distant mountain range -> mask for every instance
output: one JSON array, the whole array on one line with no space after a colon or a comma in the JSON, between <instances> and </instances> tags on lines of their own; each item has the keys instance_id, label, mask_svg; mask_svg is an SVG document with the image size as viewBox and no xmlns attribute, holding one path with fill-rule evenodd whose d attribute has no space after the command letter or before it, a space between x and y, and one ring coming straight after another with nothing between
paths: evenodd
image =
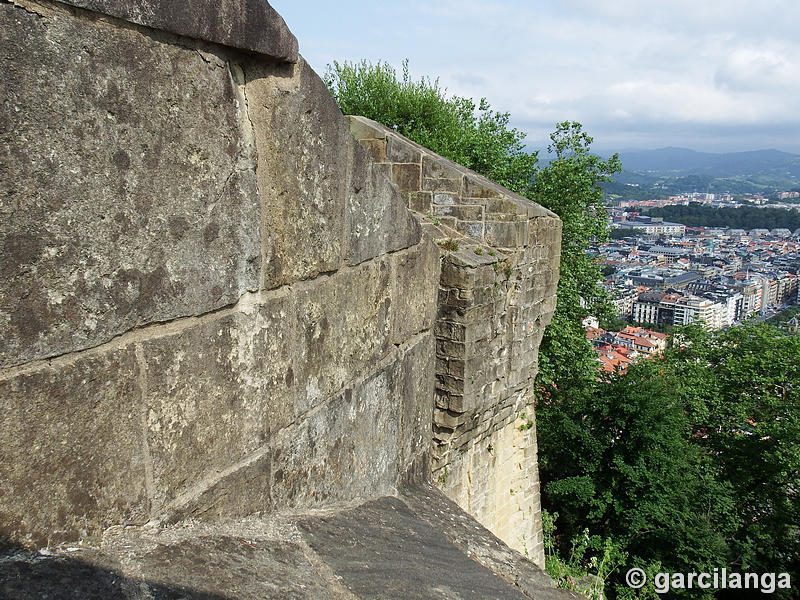
<instances>
[{"instance_id":1,"label":"distant mountain range","mask_svg":"<svg viewBox=\"0 0 800 600\"><path fill-rule=\"evenodd\" d=\"M666 147L661 149L638 151L627 151L619 153L624 169L631 171L636 171L675 176L698 175L711 175L715 177L728 177L747 176L766 173L800 178L800 155L773 150L762 150L719 154L699 152L683 148Z\"/></svg>"},{"instance_id":2,"label":"distant mountain range","mask_svg":"<svg viewBox=\"0 0 800 600\"><path fill-rule=\"evenodd\" d=\"M639 200L649 196L687 192L702 192L744 194L761 193L767 195L779 191L800 189L800 155L773 150L764 150L728 153L705 153L683 148L669 147L655 150L627 151L619 153L624 172L615 176L615 182L604 187L608 195Z\"/></svg>"}]
</instances>

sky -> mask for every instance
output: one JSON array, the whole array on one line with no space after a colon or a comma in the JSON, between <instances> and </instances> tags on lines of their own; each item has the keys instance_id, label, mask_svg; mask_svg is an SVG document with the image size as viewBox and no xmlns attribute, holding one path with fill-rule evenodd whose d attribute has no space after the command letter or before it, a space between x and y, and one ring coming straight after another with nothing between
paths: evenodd
<instances>
[{"instance_id":1,"label":"sky","mask_svg":"<svg viewBox=\"0 0 800 600\"><path fill-rule=\"evenodd\" d=\"M407 57L412 77L437 77L448 93L478 99L485 97L495 110L511 113L512 125L527 133L529 148L544 148L557 121L578 120L595 139L595 150L648 149L675 146L710 152L740 151L772 148L800 154L800 2L796 0L405 0L401 2L269 0L299 40L301 54L321 76L332 61L385 61L399 68Z\"/></svg>"}]
</instances>

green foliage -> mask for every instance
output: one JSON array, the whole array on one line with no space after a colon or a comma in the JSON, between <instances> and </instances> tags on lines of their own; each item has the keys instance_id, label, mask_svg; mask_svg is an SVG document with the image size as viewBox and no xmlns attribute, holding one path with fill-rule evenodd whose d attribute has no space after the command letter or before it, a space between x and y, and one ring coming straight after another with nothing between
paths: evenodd
<instances>
[{"instance_id":1,"label":"green foliage","mask_svg":"<svg viewBox=\"0 0 800 600\"><path fill-rule=\"evenodd\" d=\"M555 157L548 165L537 172L532 187L531 198L557 214L563 221L558 301L552 325L546 330L540 351L540 367L537 381L547 395L563 393L590 385L596 376L596 362L581 322L587 316L592 314L602 318L611 317L611 308L606 291L600 284L602 277L599 266L588 257L587 250L592 242L600 243L608 240L607 214L603 205L602 183L610 180L611 176L622 169L616 154L605 161L590 152L592 138L575 122L558 123L548 150Z\"/></svg>"},{"instance_id":2,"label":"green foliage","mask_svg":"<svg viewBox=\"0 0 800 600\"><path fill-rule=\"evenodd\" d=\"M668 572L711 572L716 565L758 572L800 572L800 542L797 524L800 520L800 374L800 338L788 336L765 324L751 324L712 334L696 326L678 331L681 343L666 352L662 358L633 364L626 375L613 375L582 393L561 395L557 401L540 404L537 415L544 506L558 508L567 540L588 529L603 538L617 541L623 550L646 565L657 563Z\"/></svg>"},{"instance_id":3,"label":"green foliage","mask_svg":"<svg viewBox=\"0 0 800 600\"><path fill-rule=\"evenodd\" d=\"M751 324L714 336L698 327L684 331L684 347L674 351L668 357L676 378L681 384L680 391L695 421L693 441L712 459L720 479L732 486L739 528L731 542L731 563L762 571L772 571L780 564L783 570L800 573L800 497L800 338L785 334L769 325Z\"/></svg>"},{"instance_id":4,"label":"green foliage","mask_svg":"<svg viewBox=\"0 0 800 600\"><path fill-rule=\"evenodd\" d=\"M649 210L647 214L657 217L663 217L665 220L679 222L688 226L726 227L746 229L759 228L773 229L778 228L786 228L792 231L800 227L800 212L779 208L759 208L751 206L717 208L694 203L685 206L681 205L667 206Z\"/></svg>"},{"instance_id":5,"label":"green foliage","mask_svg":"<svg viewBox=\"0 0 800 600\"><path fill-rule=\"evenodd\" d=\"M614 229L610 230L609 235L610 239L616 240L621 239L635 235L636 234L629 229L619 228L621 229Z\"/></svg>"},{"instance_id":6,"label":"green foliage","mask_svg":"<svg viewBox=\"0 0 800 600\"><path fill-rule=\"evenodd\" d=\"M795 317L800 317L800 306L795 306L786 309L774 315L767 320L768 323L784 330L788 330L788 322Z\"/></svg>"},{"instance_id":7,"label":"green foliage","mask_svg":"<svg viewBox=\"0 0 800 600\"><path fill-rule=\"evenodd\" d=\"M526 431L532 428L535 424L533 420L527 417L526 413L521 413L518 419L523 422L516 428L520 431Z\"/></svg>"},{"instance_id":8,"label":"green foliage","mask_svg":"<svg viewBox=\"0 0 800 600\"><path fill-rule=\"evenodd\" d=\"M606 278L612 275L616 272L617 269L613 266L609 265L603 265L600 269L601 275Z\"/></svg>"},{"instance_id":9,"label":"green foliage","mask_svg":"<svg viewBox=\"0 0 800 600\"><path fill-rule=\"evenodd\" d=\"M608 331L620 331L630 324L628 322L625 318L615 315L610 316L600 321L600 327Z\"/></svg>"},{"instance_id":10,"label":"green foliage","mask_svg":"<svg viewBox=\"0 0 800 600\"><path fill-rule=\"evenodd\" d=\"M542 522L545 557L545 570L553 579L557 587L576 591L590 600L605 600L604 592L606 581L612 573L626 564L627 554L620 550L619 546L609 539L602 539L597 536L590 536L588 529L570 540L570 546L563 558L557 542L556 521L559 515L542 510Z\"/></svg>"},{"instance_id":11,"label":"green foliage","mask_svg":"<svg viewBox=\"0 0 800 600\"><path fill-rule=\"evenodd\" d=\"M362 115L377 121L437 153L477 172L518 193L525 193L529 187L531 176L537 161L536 154L525 152L523 144L525 134L509 126L510 114L493 111L485 98L476 104L472 99L447 95L437 79L422 78L417 81L410 79L407 60L403 64L402 78L398 78L395 69L387 63L363 61L359 63L334 63L328 67L324 80L345 114Z\"/></svg>"}]
</instances>

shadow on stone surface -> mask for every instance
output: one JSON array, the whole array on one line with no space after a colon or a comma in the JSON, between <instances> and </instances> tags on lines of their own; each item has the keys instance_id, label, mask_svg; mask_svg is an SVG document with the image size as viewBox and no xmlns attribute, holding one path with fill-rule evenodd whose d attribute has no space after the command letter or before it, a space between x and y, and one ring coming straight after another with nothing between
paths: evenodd
<instances>
[{"instance_id":1,"label":"shadow on stone surface","mask_svg":"<svg viewBox=\"0 0 800 600\"><path fill-rule=\"evenodd\" d=\"M101 548L61 548L35 552L0 539L0 600L266 600L270 599L307 600L564 600L580 596L551 587L553 582L530 561L509 548L429 484L405 488L400 497L386 496L357 505L339 505L324 509L232 520L213 524L191 521L158 528L145 527L113 528L106 531Z\"/></svg>"},{"instance_id":2,"label":"shadow on stone surface","mask_svg":"<svg viewBox=\"0 0 800 600\"><path fill-rule=\"evenodd\" d=\"M0 540L0 598L7 600L104 600L150 598L161 600L231 600L226 596L199 591L180 586L165 585L133 579L123 575L110 558L102 557L107 564L96 564L62 555L49 556L29 551ZM97 554L92 558L101 558Z\"/></svg>"},{"instance_id":3,"label":"shadow on stone surface","mask_svg":"<svg viewBox=\"0 0 800 600\"><path fill-rule=\"evenodd\" d=\"M127 576L115 558L95 550L81 550L73 553L83 558L60 554L44 555L12 545L0 539L0 598L7 600L228 600L244 598L297 599L317 597L311 589L311 596L298 592L280 578L272 579L273 573L260 573L260 579L255 573L261 565L258 560L253 560L253 549L243 545L245 558L237 565L230 562L231 549L239 540L220 538L211 540L210 547L227 552L229 560L222 560L217 563L217 569L207 569L206 561L220 558L203 545L188 543L180 546L160 546L140 558L139 568L153 578L179 582L174 584ZM271 549L278 551L278 562L291 561L293 554L280 547ZM231 590L231 594L208 591L216 586L223 586ZM187 585L194 580L198 585ZM220 570L226 573L220 577Z\"/></svg>"}]
</instances>

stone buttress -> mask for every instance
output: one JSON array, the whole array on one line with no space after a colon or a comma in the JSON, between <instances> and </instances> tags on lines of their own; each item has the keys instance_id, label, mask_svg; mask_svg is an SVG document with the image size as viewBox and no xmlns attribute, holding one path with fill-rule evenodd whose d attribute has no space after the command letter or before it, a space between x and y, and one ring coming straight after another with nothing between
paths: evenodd
<instances>
[{"instance_id":1,"label":"stone buttress","mask_svg":"<svg viewBox=\"0 0 800 600\"><path fill-rule=\"evenodd\" d=\"M451 498L509 545L544 567L538 473L533 387L540 341L554 311L559 267L561 223L555 214L412 142L380 124L361 117L350 117L353 134L368 148L377 165L394 181L410 210L423 222L426 232L444 249L435 325L436 369L432 475L435 483Z\"/></svg>"}]
</instances>

